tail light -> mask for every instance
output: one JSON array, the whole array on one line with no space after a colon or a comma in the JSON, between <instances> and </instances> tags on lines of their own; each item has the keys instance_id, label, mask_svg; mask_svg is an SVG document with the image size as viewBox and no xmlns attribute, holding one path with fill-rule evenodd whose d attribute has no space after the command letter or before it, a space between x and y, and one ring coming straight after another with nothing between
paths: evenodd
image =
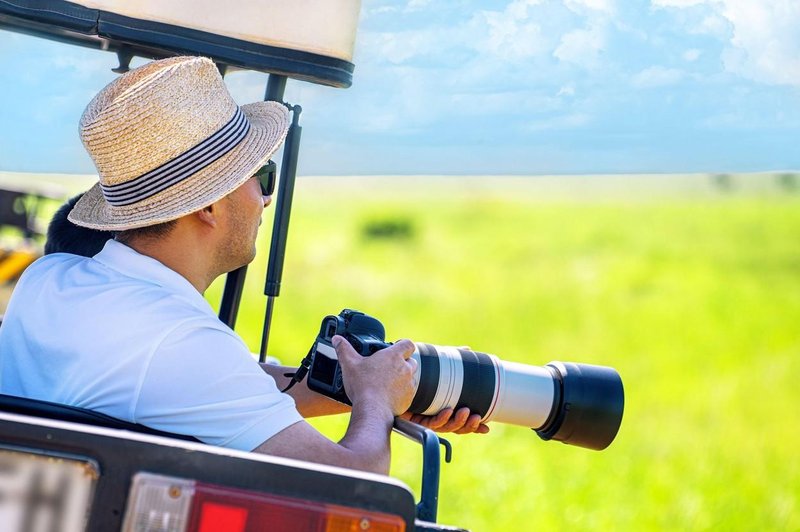
<instances>
[{"instance_id":1,"label":"tail light","mask_svg":"<svg viewBox=\"0 0 800 532\"><path fill-rule=\"evenodd\" d=\"M157 530L163 532L252 532L266 530L278 532L304 530L324 532L404 532L406 523L400 516L240 489L147 473L138 473L134 478L123 526L124 532L133 532Z\"/></svg>"}]
</instances>

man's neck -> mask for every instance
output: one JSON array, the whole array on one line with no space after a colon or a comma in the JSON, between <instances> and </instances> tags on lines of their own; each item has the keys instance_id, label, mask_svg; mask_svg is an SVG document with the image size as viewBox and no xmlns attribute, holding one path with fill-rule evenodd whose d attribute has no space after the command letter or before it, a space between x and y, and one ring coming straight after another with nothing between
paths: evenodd
<instances>
[{"instance_id":1,"label":"man's neck","mask_svg":"<svg viewBox=\"0 0 800 532\"><path fill-rule=\"evenodd\" d=\"M187 245L186 240L169 236L162 238L140 238L124 243L141 254L151 257L182 276L202 295L217 276L211 272L207 266L208 250L199 245Z\"/></svg>"}]
</instances>

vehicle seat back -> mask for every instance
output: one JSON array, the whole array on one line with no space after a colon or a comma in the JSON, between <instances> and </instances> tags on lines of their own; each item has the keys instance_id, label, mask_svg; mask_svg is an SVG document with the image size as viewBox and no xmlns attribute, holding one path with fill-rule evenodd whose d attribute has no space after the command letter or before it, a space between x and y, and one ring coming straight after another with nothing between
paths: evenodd
<instances>
[{"instance_id":1,"label":"vehicle seat back","mask_svg":"<svg viewBox=\"0 0 800 532\"><path fill-rule=\"evenodd\" d=\"M128 430L134 432L168 437L188 441L200 441L191 436L169 433L153 429L146 426L125 421L94 411L82 408L45 401L0 394L0 411L56 420L80 423L108 428Z\"/></svg>"}]
</instances>

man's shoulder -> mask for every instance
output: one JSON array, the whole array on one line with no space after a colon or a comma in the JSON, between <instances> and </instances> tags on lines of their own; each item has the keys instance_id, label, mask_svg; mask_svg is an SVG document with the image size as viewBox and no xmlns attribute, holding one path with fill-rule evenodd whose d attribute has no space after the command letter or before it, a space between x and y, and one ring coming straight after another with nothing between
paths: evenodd
<instances>
[{"instance_id":1,"label":"man's shoulder","mask_svg":"<svg viewBox=\"0 0 800 532\"><path fill-rule=\"evenodd\" d=\"M85 257L64 253L55 253L41 257L28 266L24 271L20 277L15 288L15 292L25 290L26 285L38 286L44 281L61 277L63 273L80 265L89 259Z\"/></svg>"},{"instance_id":2,"label":"man's shoulder","mask_svg":"<svg viewBox=\"0 0 800 532\"><path fill-rule=\"evenodd\" d=\"M43 273L54 269L63 268L68 268L86 262L89 258L68 253L52 253L41 257L32 263L25 271L27 273Z\"/></svg>"}]
</instances>

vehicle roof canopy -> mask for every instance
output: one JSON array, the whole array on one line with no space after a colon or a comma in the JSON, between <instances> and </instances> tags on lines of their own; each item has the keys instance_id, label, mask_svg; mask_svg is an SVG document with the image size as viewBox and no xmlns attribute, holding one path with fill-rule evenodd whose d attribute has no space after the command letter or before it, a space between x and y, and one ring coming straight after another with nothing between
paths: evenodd
<instances>
[{"instance_id":1,"label":"vehicle roof canopy","mask_svg":"<svg viewBox=\"0 0 800 532\"><path fill-rule=\"evenodd\" d=\"M293 0L289 2L278 0L169 0L82 0L76 3L57 0L0 0L0 27L65 42L114 51L120 54L122 66L132 55L155 58L184 54L206 56L225 66L274 73L305 81L337 87L350 87L354 66L352 58L361 0Z\"/></svg>"}]
</instances>

